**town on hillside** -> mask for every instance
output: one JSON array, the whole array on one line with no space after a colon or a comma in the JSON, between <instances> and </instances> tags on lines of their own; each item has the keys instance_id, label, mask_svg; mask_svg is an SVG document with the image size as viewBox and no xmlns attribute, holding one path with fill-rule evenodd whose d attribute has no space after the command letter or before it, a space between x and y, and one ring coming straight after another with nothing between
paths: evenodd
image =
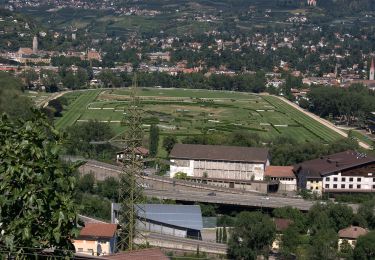
<instances>
[{"instance_id":1,"label":"town on hillside","mask_svg":"<svg viewBox=\"0 0 375 260\"><path fill-rule=\"evenodd\" d=\"M214 260L303 259L358 260L375 259L375 2L371 0L234 0L209 1L201 0L131 0L125 1L93 0L4 0L0 5L0 259L45 259Z\"/></svg>"}]
</instances>

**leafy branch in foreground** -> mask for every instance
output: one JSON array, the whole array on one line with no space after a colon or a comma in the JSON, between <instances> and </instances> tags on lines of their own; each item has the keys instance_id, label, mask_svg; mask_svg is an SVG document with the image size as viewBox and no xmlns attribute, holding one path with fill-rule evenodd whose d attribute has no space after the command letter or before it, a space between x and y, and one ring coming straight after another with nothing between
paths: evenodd
<instances>
[{"instance_id":1,"label":"leafy branch in foreground","mask_svg":"<svg viewBox=\"0 0 375 260\"><path fill-rule=\"evenodd\" d=\"M28 253L37 254L44 249L51 248L55 249L55 254L68 256L75 249L71 241L78 235L77 222L77 209L73 199L73 195L76 181L73 172L75 166L68 166L61 163L59 159L61 136L47 121L40 113L35 112L34 116L28 121L21 120L11 121L5 115L0 118L0 228L0 246L3 251L8 251L15 255Z\"/></svg>"}]
</instances>

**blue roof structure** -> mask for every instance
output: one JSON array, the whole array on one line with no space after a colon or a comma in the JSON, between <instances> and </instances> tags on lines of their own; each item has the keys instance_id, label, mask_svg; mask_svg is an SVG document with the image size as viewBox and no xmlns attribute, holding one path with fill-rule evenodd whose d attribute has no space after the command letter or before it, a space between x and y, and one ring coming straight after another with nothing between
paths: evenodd
<instances>
[{"instance_id":1,"label":"blue roof structure","mask_svg":"<svg viewBox=\"0 0 375 260\"><path fill-rule=\"evenodd\" d=\"M188 229L201 231L203 228L202 213L199 205L188 205L154 204L141 204L137 206L141 209L138 212L140 217L148 220Z\"/></svg>"}]
</instances>

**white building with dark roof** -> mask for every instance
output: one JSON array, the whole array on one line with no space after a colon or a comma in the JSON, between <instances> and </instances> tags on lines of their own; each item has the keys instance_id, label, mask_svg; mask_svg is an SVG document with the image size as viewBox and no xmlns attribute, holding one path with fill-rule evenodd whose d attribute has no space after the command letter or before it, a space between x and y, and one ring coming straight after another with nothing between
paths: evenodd
<instances>
[{"instance_id":1,"label":"white building with dark roof","mask_svg":"<svg viewBox=\"0 0 375 260\"><path fill-rule=\"evenodd\" d=\"M170 177L173 178L178 172L186 173L188 177L227 180L262 181L264 178L265 167L269 165L269 156L268 149L264 148L243 147L231 146L185 144L176 144L170 154L170 160L172 164L170 168Z\"/></svg>"}]
</instances>

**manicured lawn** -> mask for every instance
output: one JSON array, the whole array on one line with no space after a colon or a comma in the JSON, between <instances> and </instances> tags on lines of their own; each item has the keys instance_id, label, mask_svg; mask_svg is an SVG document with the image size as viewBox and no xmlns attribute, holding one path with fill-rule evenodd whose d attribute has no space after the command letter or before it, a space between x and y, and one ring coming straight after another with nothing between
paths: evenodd
<instances>
[{"instance_id":1,"label":"manicured lawn","mask_svg":"<svg viewBox=\"0 0 375 260\"><path fill-rule=\"evenodd\" d=\"M205 131L209 133L243 131L255 133L264 138L270 139L280 136L285 136L293 138L301 142L308 142L316 140L321 140L327 142L341 138L338 134L305 115L284 102L273 96L261 96L247 93L186 89L176 89L142 88L137 92L141 99L145 130L150 124L157 123L161 131L161 136L174 135L180 138L193 135L202 135ZM117 89L115 90L93 90L70 93L66 95L69 105L61 118L56 120L56 128L62 128L74 124L77 120L82 121L95 120L108 122L117 134L121 134L125 129L120 123L124 115L124 110L127 106L130 94L129 89Z\"/></svg>"},{"instance_id":2,"label":"manicured lawn","mask_svg":"<svg viewBox=\"0 0 375 260\"><path fill-rule=\"evenodd\" d=\"M66 94L67 99L71 102L63 113L63 115L61 118L57 118L55 124L56 128L59 129L67 127L73 125L81 116L83 114L87 111L87 106L90 102L94 101L97 96L101 91L99 90L89 90L87 91L83 91L71 93Z\"/></svg>"}]
</instances>

